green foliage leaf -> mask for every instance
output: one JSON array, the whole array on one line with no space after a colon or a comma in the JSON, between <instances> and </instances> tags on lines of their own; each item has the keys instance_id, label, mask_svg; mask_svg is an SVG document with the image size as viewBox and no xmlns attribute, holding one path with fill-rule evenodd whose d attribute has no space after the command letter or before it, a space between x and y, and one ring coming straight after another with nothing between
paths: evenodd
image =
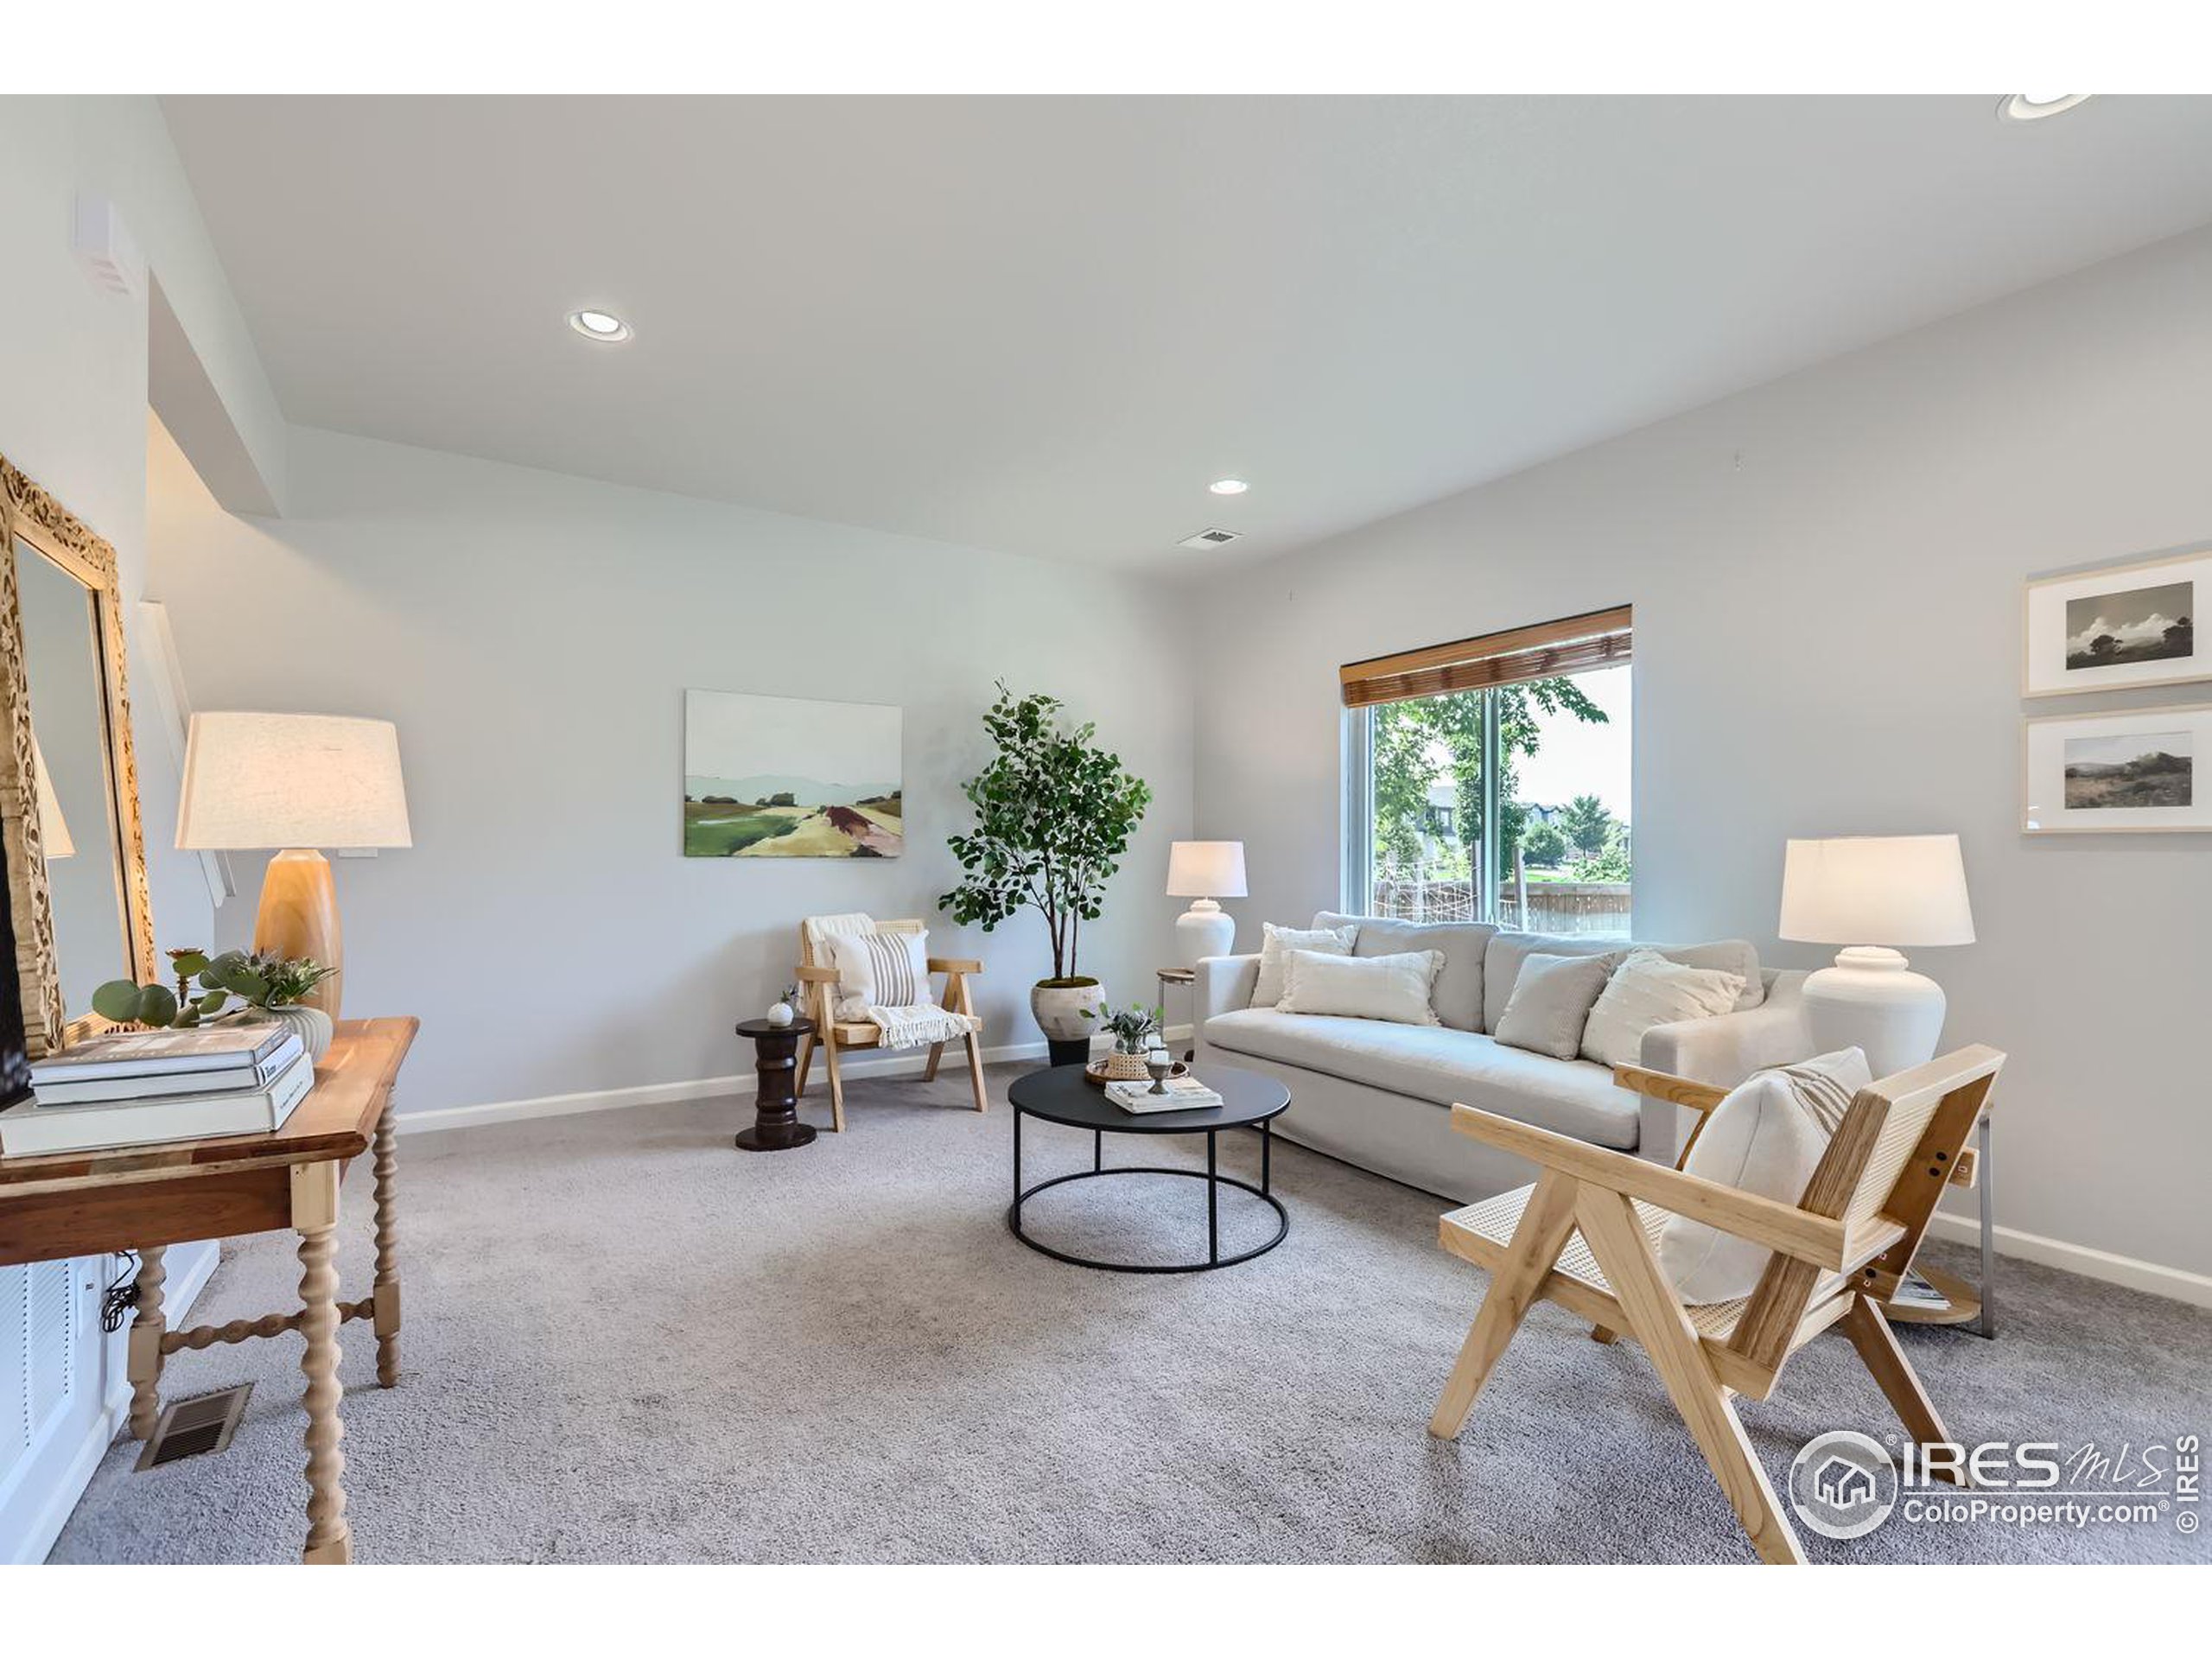
<instances>
[{"instance_id":1,"label":"green foliage leaf","mask_svg":"<svg viewBox=\"0 0 2212 1659\"><path fill-rule=\"evenodd\" d=\"M176 1020L180 1007L175 996L168 988L159 985L149 985L139 988L136 1001L135 1019L140 1023L154 1027L168 1027Z\"/></svg>"},{"instance_id":2,"label":"green foliage leaf","mask_svg":"<svg viewBox=\"0 0 2212 1659\"><path fill-rule=\"evenodd\" d=\"M1040 693L1017 697L1001 683L997 699L983 716L984 729L998 749L995 760L962 790L976 814L973 831L951 836L947 842L965 874L959 887L939 897L938 905L957 922L988 931L1026 907L1043 913L1051 934L1056 978L1074 974L1077 922L1100 914L1104 889L1153 796L1147 786L1124 768L1117 756L1096 747L1094 726L1062 730L1059 700Z\"/></svg>"},{"instance_id":3,"label":"green foliage leaf","mask_svg":"<svg viewBox=\"0 0 2212 1659\"><path fill-rule=\"evenodd\" d=\"M141 988L132 981L123 979L103 983L92 992L92 1007L104 1018L119 1023L131 1023L137 1020Z\"/></svg>"}]
</instances>

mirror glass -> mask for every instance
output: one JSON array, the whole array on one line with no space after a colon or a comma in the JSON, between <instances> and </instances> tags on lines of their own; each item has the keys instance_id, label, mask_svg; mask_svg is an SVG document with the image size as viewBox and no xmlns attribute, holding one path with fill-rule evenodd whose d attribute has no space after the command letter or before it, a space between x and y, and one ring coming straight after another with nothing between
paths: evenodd
<instances>
[{"instance_id":1,"label":"mirror glass","mask_svg":"<svg viewBox=\"0 0 2212 1659\"><path fill-rule=\"evenodd\" d=\"M101 982L132 976L122 855L108 739L106 690L95 594L20 537L13 549L20 597L26 675L33 722L41 819L65 1016L74 1020L90 1011L92 993Z\"/></svg>"}]
</instances>

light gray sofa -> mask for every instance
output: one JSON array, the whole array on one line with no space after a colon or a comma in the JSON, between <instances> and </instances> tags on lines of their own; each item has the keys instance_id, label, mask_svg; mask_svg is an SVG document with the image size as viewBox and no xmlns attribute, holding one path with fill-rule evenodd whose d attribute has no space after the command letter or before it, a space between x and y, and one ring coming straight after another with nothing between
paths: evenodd
<instances>
[{"instance_id":1,"label":"light gray sofa","mask_svg":"<svg viewBox=\"0 0 2212 1659\"><path fill-rule=\"evenodd\" d=\"M1314 927L1357 926L1353 954L1364 957L1435 949L1446 958L1433 994L1441 1026L1421 1027L1249 1007L1260 963L1257 954L1202 959L1196 971L1195 1048L1198 1075L1210 1064L1246 1067L1279 1077L1291 1090L1292 1104L1275 1128L1287 1138L1399 1181L1463 1203L1485 1198L1534 1179L1531 1166L1451 1129L1449 1106L1460 1102L1595 1143L1672 1164L1681 1146L1678 1109L1616 1088L1607 1067L1585 1059L1561 1060L1501 1044L1487 1034L1503 1014L1523 961L1533 953L1585 955L1625 951L1629 942L1512 932L1478 923L1424 924L1321 912ZM1654 1027L1643 1039L1641 1061L1646 1067L1729 1087L1761 1067L1802 1059L1811 1052L1802 996L1802 973L1762 970L1750 943L1736 939L1695 946L1652 945L1678 960L1745 973L1749 983L1734 1012Z\"/></svg>"}]
</instances>

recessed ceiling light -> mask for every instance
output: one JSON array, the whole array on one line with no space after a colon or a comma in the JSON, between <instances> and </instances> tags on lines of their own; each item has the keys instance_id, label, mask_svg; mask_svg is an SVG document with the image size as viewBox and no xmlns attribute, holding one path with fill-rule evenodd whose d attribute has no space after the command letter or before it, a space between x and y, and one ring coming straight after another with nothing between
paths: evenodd
<instances>
[{"instance_id":1,"label":"recessed ceiling light","mask_svg":"<svg viewBox=\"0 0 2212 1659\"><path fill-rule=\"evenodd\" d=\"M632 331L627 323L619 317L602 310L586 308L571 313L568 320L575 331L591 340L609 343L622 341L631 338Z\"/></svg>"},{"instance_id":2,"label":"recessed ceiling light","mask_svg":"<svg viewBox=\"0 0 2212 1659\"><path fill-rule=\"evenodd\" d=\"M1219 495L1229 496L1239 495L1247 492L1249 487L1248 481L1233 478L1224 478L1212 482L1209 486L1211 493Z\"/></svg>"},{"instance_id":3,"label":"recessed ceiling light","mask_svg":"<svg viewBox=\"0 0 2212 1659\"><path fill-rule=\"evenodd\" d=\"M2091 94L2056 94L2037 92L2012 94L2001 100L1998 112L2000 118L2018 122L2033 121L2065 112L2087 101Z\"/></svg>"}]
</instances>

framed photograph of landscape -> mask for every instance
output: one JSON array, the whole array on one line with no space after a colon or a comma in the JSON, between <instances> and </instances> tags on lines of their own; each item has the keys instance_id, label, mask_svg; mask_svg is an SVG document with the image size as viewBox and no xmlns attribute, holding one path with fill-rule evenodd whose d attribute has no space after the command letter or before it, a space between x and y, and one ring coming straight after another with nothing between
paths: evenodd
<instances>
[{"instance_id":1,"label":"framed photograph of landscape","mask_svg":"<svg viewBox=\"0 0 2212 1659\"><path fill-rule=\"evenodd\" d=\"M2025 588L2024 696L2037 697L2098 690L2162 686L2212 680L2212 656L2196 639L2196 609L2212 588L2212 547L2145 562L2031 581Z\"/></svg>"},{"instance_id":2,"label":"framed photograph of landscape","mask_svg":"<svg viewBox=\"0 0 2212 1659\"><path fill-rule=\"evenodd\" d=\"M2212 831L2212 785L2199 768L2212 764L2212 704L2029 719L2024 721L2022 829L2025 833L2076 833Z\"/></svg>"},{"instance_id":3,"label":"framed photograph of landscape","mask_svg":"<svg viewBox=\"0 0 2212 1659\"><path fill-rule=\"evenodd\" d=\"M684 696L683 848L685 857L895 858L903 850L902 710L896 707L688 689Z\"/></svg>"}]
</instances>

